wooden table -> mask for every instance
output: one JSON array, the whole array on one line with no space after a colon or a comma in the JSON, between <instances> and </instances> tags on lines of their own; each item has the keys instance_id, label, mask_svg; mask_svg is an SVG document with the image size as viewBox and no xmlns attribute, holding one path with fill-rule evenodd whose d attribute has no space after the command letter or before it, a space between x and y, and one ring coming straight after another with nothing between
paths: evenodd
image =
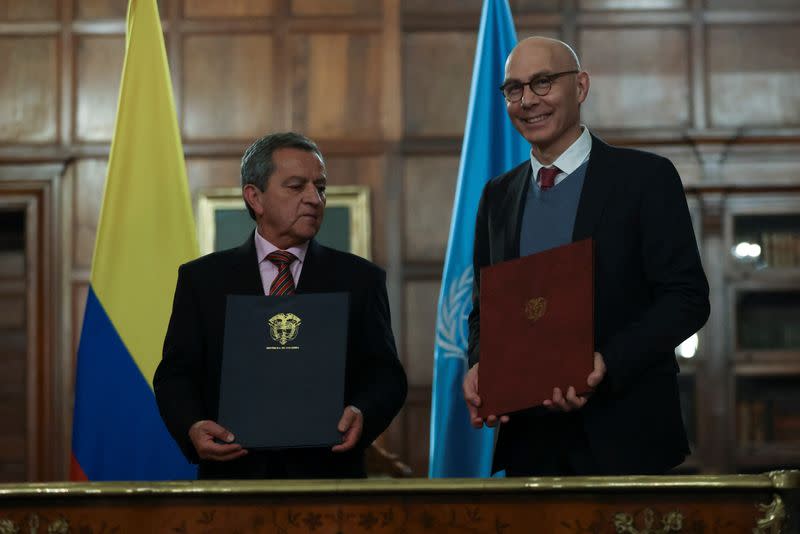
<instances>
[{"instance_id":1,"label":"wooden table","mask_svg":"<svg viewBox=\"0 0 800 534\"><path fill-rule=\"evenodd\" d=\"M493 479L372 479L357 481L193 481L181 482L0 484L0 533L104 534L119 533L339 533L343 534L482 533L613 533L640 534L681 532L690 533L800 533L800 471L780 471L758 475L633 477L592 477Z\"/></svg>"}]
</instances>

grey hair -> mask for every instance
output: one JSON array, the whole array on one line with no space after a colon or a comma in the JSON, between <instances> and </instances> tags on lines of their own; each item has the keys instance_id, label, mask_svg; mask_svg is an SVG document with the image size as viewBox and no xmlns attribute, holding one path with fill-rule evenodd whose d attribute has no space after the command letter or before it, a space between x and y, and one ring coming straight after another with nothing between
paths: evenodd
<instances>
[{"instance_id":1,"label":"grey hair","mask_svg":"<svg viewBox=\"0 0 800 534\"><path fill-rule=\"evenodd\" d=\"M273 155L275 151L281 148L294 148L315 153L324 164L324 159L321 152L316 143L309 138L301 134L293 132L281 132L267 135L257 140L246 149L241 161L241 184L243 189L246 185L253 185L261 191L265 191L268 180L275 170ZM255 220L255 214L249 205L245 203L251 218Z\"/></svg>"}]
</instances>

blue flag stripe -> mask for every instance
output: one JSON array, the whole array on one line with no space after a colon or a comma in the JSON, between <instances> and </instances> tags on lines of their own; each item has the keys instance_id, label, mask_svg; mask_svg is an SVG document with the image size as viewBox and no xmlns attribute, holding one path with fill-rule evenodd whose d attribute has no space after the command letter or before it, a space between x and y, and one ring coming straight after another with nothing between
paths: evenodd
<instances>
[{"instance_id":1,"label":"blue flag stripe","mask_svg":"<svg viewBox=\"0 0 800 534\"><path fill-rule=\"evenodd\" d=\"M527 158L530 150L524 139L515 132L506 114L504 101L498 88L502 82L505 59L516 43L516 34L507 0L484 0L472 79L470 97L449 237L439 301L434 358L429 476L434 477L484 477L490 474L494 434L490 429L476 430L471 427L460 386L466 371L467 317L471 309L472 259L475 217L481 193L488 180L508 170Z\"/></svg>"},{"instance_id":2,"label":"blue flag stripe","mask_svg":"<svg viewBox=\"0 0 800 534\"><path fill-rule=\"evenodd\" d=\"M78 354L78 362L73 430L73 455L90 481L115 480L164 480L196 478L196 468L186 460L164 426L156 405L153 392L126 348L97 297L90 286Z\"/></svg>"}]
</instances>

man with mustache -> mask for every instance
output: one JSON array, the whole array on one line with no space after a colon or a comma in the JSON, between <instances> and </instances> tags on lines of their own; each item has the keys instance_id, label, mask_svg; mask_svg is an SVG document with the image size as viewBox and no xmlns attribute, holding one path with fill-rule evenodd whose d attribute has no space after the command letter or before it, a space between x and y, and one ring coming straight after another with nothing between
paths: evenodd
<instances>
[{"instance_id":1,"label":"man with mustache","mask_svg":"<svg viewBox=\"0 0 800 534\"><path fill-rule=\"evenodd\" d=\"M680 178L669 160L651 153L609 146L580 123L580 108L589 93L589 74L581 69L577 55L567 44L553 39L534 37L519 42L507 58L502 92L512 124L531 145L531 159L492 180L485 186L478 210L475 235L473 309L469 319L469 369L462 386L473 426L501 424L494 454L494 470L505 469L508 476L662 474L683 461L689 450L680 410L674 347L701 328L709 316L708 285L703 271ZM579 397L572 386L565 391L555 388L543 406L511 414L491 415L485 421L476 414L480 401L479 373L480 341L480 269L485 266L535 253L589 237L595 242L595 340L594 369L585 381L594 393Z\"/></svg>"},{"instance_id":2,"label":"man with mustache","mask_svg":"<svg viewBox=\"0 0 800 534\"><path fill-rule=\"evenodd\" d=\"M246 150L241 163L242 194L249 213L256 223L256 229L239 248L213 253L181 266L162 358L154 378L154 389L162 418L186 457L199 465L199 479L281 478L348 478L365 476L364 451L388 426L404 402L407 391L406 375L399 361L391 326L384 271L362 258L320 245L314 239L322 222L326 199L326 167L321 151L313 141L297 133L276 133L257 140ZM345 405L338 426L343 442L331 448L304 448L267 451L249 451L242 448L228 430L217 423L226 295L278 295L292 293L348 292L349 296L349 322L345 379ZM268 426L271 413L258 414Z\"/></svg>"}]
</instances>

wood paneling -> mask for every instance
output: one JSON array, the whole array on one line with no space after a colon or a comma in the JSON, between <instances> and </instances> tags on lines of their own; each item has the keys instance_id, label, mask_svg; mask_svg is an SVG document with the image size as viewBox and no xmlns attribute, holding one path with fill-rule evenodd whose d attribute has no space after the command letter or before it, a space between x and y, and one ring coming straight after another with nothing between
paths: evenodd
<instances>
[{"instance_id":1,"label":"wood paneling","mask_svg":"<svg viewBox=\"0 0 800 534\"><path fill-rule=\"evenodd\" d=\"M323 15L327 16L346 15L376 15L381 13L382 3L374 0L291 0L291 12L296 15L314 15L318 16Z\"/></svg>"},{"instance_id":2,"label":"wood paneling","mask_svg":"<svg viewBox=\"0 0 800 534\"><path fill-rule=\"evenodd\" d=\"M124 19L126 17L128 0L74 0L75 11L75 17L79 19L103 19L120 18ZM165 0L161 0L158 4L163 4Z\"/></svg>"},{"instance_id":3,"label":"wood paneling","mask_svg":"<svg viewBox=\"0 0 800 534\"><path fill-rule=\"evenodd\" d=\"M455 193L459 162L458 157L413 157L407 159L405 165L404 188L405 195L404 202L404 256L407 261L438 262L443 261L450 229L450 221Z\"/></svg>"},{"instance_id":4,"label":"wood paneling","mask_svg":"<svg viewBox=\"0 0 800 534\"><path fill-rule=\"evenodd\" d=\"M240 171L241 158L187 158L186 163L190 189L194 198L198 190L209 188L222 187L237 187L241 184ZM242 154L247 147L243 146Z\"/></svg>"},{"instance_id":5,"label":"wood paneling","mask_svg":"<svg viewBox=\"0 0 800 534\"><path fill-rule=\"evenodd\" d=\"M30 21L51 20L57 18L58 15L57 0L0 0L0 20L9 21Z\"/></svg>"},{"instance_id":6,"label":"wood paneling","mask_svg":"<svg viewBox=\"0 0 800 534\"><path fill-rule=\"evenodd\" d=\"M580 9L591 10L635 10L658 9L683 9L687 8L687 0L579 0L578 4Z\"/></svg>"},{"instance_id":7,"label":"wood paneling","mask_svg":"<svg viewBox=\"0 0 800 534\"><path fill-rule=\"evenodd\" d=\"M57 68L58 52L55 38L47 37L18 37L0 37L0 63L3 73L0 77L0 142L13 143L25 143L54 142L57 136L58 99Z\"/></svg>"},{"instance_id":8,"label":"wood paneling","mask_svg":"<svg viewBox=\"0 0 800 534\"><path fill-rule=\"evenodd\" d=\"M557 39L561 38L559 29L555 28L519 28L517 32L518 40L520 41L526 38L534 36L539 36L552 38Z\"/></svg>"},{"instance_id":9,"label":"wood paneling","mask_svg":"<svg viewBox=\"0 0 800 534\"><path fill-rule=\"evenodd\" d=\"M23 329L25 324L25 298L24 294L6 294L0 293L0 330L7 329Z\"/></svg>"},{"instance_id":10,"label":"wood paneling","mask_svg":"<svg viewBox=\"0 0 800 534\"><path fill-rule=\"evenodd\" d=\"M765 126L780 127L800 125L800 42L797 38L797 27L793 25L772 26L761 26L711 27L708 40L708 54L710 121L714 126L733 127L750 127Z\"/></svg>"},{"instance_id":11,"label":"wood paneling","mask_svg":"<svg viewBox=\"0 0 800 534\"><path fill-rule=\"evenodd\" d=\"M685 127L689 125L691 106L689 80L689 61L688 30L673 28L628 29L624 28L605 28L601 29L582 29L579 34L580 50L583 66L590 73L591 83L588 98L583 107L583 120L592 128L632 128Z\"/></svg>"},{"instance_id":12,"label":"wood paneling","mask_svg":"<svg viewBox=\"0 0 800 534\"><path fill-rule=\"evenodd\" d=\"M75 120L75 134L79 141L110 141L113 133L124 54L124 36L85 36L77 39L76 54L77 73Z\"/></svg>"},{"instance_id":13,"label":"wood paneling","mask_svg":"<svg viewBox=\"0 0 800 534\"><path fill-rule=\"evenodd\" d=\"M462 135L465 123L476 43L476 34L456 32L423 32L406 34L404 40L404 88L405 128L406 134L416 136L431 136ZM502 82L502 73L498 73L498 79Z\"/></svg>"},{"instance_id":14,"label":"wood paneling","mask_svg":"<svg viewBox=\"0 0 800 534\"><path fill-rule=\"evenodd\" d=\"M406 433L405 448L405 460L412 469L414 477L426 478L428 474L430 433L430 419L431 401L430 388L426 387L410 389L409 396L403 411Z\"/></svg>"},{"instance_id":15,"label":"wood paneling","mask_svg":"<svg viewBox=\"0 0 800 534\"><path fill-rule=\"evenodd\" d=\"M439 13L443 12L450 13L459 12L457 13L472 12L480 13L483 4L483 0L438 0L434 2L427 0L403 0L402 5L403 11L407 13L417 13L432 12ZM532 13L553 12L559 10L562 4L561 0L510 0L509 3L511 10L512 16L525 13Z\"/></svg>"},{"instance_id":16,"label":"wood paneling","mask_svg":"<svg viewBox=\"0 0 800 534\"><path fill-rule=\"evenodd\" d=\"M10 277L17 278L24 275L25 269L25 261L24 254L19 251L9 250L0 250L0 281Z\"/></svg>"},{"instance_id":17,"label":"wood paneling","mask_svg":"<svg viewBox=\"0 0 800 534\"><path fill-rule=\"evenodd\" d=\"M428 386L432 383L433 363L433 356L438 298L440 287L439 281L408 281L406 285L404 298L405 306L405 318L404 362L409 384L413 386Z\"/></svg>"},{"instance_id":18,"label":"wood paneling","mask_svg":"<svg viewBox=\"0 0 800 534\"><path fill-rule=\"evenodd\" d=\"M184 44L183 71L183 103L184 139L254 139L280 127L276 119L279 115L272 82L273 70L273 39L270 35L246 34L242 35L198 35L186 37Z\"/></svg>"},{"instance_id":19,"label":"wood paneling","mask_svg":"<svg viewBox=\"0 0 800 534\"><path fill-rule=\"evenodd\" d=\"M735 183L752 186L760 184L797 184L800 173L800 161L767 155L751 155L749 156L734 156L727 159L721 167L721 177L728 183Z\"/></svg>"},{"instance_id":20,"label":"wood paneling","mask_svg":"<svg viewBox=\"0 0 800 534\"><path fill-rule=\"evenodd\" d=\"M290 41L294 56L292 78L292 124L294 129L304 132L313 138L340 138L370 140L381 137L382 50L380 34L329 34L293 35Z\"/></svg>"},{"instance_id":21,"label":"wood paneling","mask_svg":"<svg viewBox=\"0 0 800 534\"><path fill-rule=\"evenodd\" d=\"M72 368L74 369L77 361L77 353L84 316L85 309L89 288L88 278L86 281L73 282L71 294L72 298L72 330L71 349L68 356ZM74 399L74 383L70 385L70 399Z\"/></svg>"},{"instance_id":22,"label":"wood paneling","mask_svg":"<svg viewBox=\"0 0 800 534\"><path fill-rule=\"evenodd\" d=\"M104 187L107 164L106 160L84 159L78 161L75 171L75 183L73 215L73 241L74 245L73 256L74 268L90 269Z\"/></svg>"},{"instance_id":23,"label":"wood paneling","mask_svg":"<svg viewBox=\"0 0 800 534\"><path fill-rule=\"evenodd\" d=\"M184 0L184 15L188 18L213 18L260 17L269 16L274 13L277 0L227 0L223 3L218 0Z\"/></svg>"},{"instance_id":24,"label":"wood paneling","mask_svg":"<svg viewBox=\"0 0 800 534\"><path fill-rule=\"evenodd\" d=\"M411 13L436 11L437 12L451 12L480 11L482 6L483 0L439 0L435 2L428 0L404 0L402 3L402 11Z\"/></svg>"},{"instance_id":25,"label":"wood paneling","mask_svg":"<svg viewBox=\"0 0 800 534\"><path fill-rule=\"evenodd\" d=\"M384 267L387 265L386 234L386 225L390 222L385 219L385 211L383 207L387 205L386 191L384 183L384 168L385 162L382 157L337 157L326 157L328 180L329 185L364 185L370 188L370 197L372 225L371 230L372 261ZM325 155L325 145L322 143L321 150Z\"/></svg>"},{"instance_id":26,"label":"wood paneling","mask_svg":"<svg viewBox=\"0 0 800 534\"><path fill-rule=\"evenodd\" d=\"M756 9L760 10L769 9L792 9L797 10L800 6L799 0L759 0L757 4L749 0L705 0L705 4L709 9L718 10Z\"/></svg>"}]
</instances>

